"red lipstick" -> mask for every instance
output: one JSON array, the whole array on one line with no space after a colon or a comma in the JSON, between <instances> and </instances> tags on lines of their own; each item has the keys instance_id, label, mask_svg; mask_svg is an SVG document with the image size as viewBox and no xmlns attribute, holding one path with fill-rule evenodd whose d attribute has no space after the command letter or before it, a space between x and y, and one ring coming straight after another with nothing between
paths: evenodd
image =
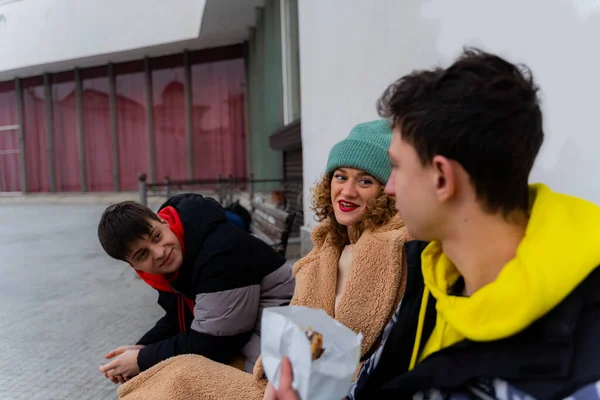
<instances>
[{"instance_id":1,"label":"red lipstick","mask_svg":"<svg viewBox=\"0 0 600 400\"><path fill-rule=\"evenodd\" d=\"M341 200L339 201L338 202L338 206L341 211L347 213L347 212L351 212L358 208L359 206L356 204L345 200Z\"/></svg>"}]
</instances>

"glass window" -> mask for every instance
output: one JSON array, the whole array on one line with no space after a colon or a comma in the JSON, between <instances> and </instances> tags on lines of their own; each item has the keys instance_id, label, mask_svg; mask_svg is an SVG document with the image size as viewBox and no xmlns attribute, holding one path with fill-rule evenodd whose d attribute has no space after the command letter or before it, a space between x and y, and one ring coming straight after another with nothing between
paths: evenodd
<instances>
[{"instance_id":1,"label":"glass window","mask_svg":"<svg viewBox=\"0 0 600 400\"><path fill-rule=\"evenodd\" d=\"M240 59L198 64L191 65L192 84L193 144L194 167L195 179L214 179L219 176L226 177L230 175L240 178L246 177L246 149L244 95L244 61Z\"/></svg>"},{"instance_id":2,"label":"glass window","mask_svg":"<svg viewBox=\"0 0 600 400\"><path fill-rule=\"evenodd\" d=\"M17 192L21 190L20 184L19 165L19 148L17 118L17 100L14 88L14 82L0 82L0 192Z\"/></svg>"},{"instance_id":3,"label":"glass window","mask_svg":"<svg viewBox=\"0 0 600 400\"><path fill-rule=\"evenodd\" d=\"M69 191L81 191L79 176L77 127L76 92L76 88L73 71L55 74L52 79L52 103L54 132L53 141L54 139L56 186L58 191L68 192Z\"/></svg>"},{"instance_id":4,"label":"glass window","mask_svg":"<svg viewBox=\"0 0 600 400\"><path fill-rule=\"evenodd\" d=\"M109 89L108 68L104 66L102 67L86 69L81 71L82 85L82 102L84 142L88 191L110 191L114 190L113 177L113 156L111 140Z\"/></svg>"},{"instance_id":5,"label":"glass window","mask_svg":"<svg viewBox=\"0 0 600 400\"><path fill-rule=\"evenodd\" d=\"M167 176L173 179L188 179L187 158L184 76L183 58L181 54L174 56L162 57L151 61L153 97L153 107L156 173L156 181L162 181Z\"/></svg>"},{"instance_id":6,"label":"glass window","mask_svg":"<svg viewBox=\"0 0 600 400\"><path fill-rule=\"evenodd\" d=\"M23 107L24 123L24 139L26 163L27 185L28 192L47 192L50 190L49 185L49 177L48 154L45 103L45 93L43 77L39 76L22 80Z\"/></svg>"},{"instance_id":7,"label":"glass window","mask_svg":"<svg viewBox=\"0 0 600 400\"><path fill-rule=\"evenodd\" d=\"M118 139L119 145L120 174L121 190L128 191L138 190L137 176L141 173L149 174L149 161L148 140L145 103L146 99L144 68L143 60L130 63L115 65L116 78Z\"/></svg>"}]
</instances>

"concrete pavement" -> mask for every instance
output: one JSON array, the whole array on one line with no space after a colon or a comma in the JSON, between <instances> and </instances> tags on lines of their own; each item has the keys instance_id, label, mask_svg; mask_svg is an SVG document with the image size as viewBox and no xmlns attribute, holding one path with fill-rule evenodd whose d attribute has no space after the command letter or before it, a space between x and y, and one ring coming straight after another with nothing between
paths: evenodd
<instances>
[{"instance_id":1,"label":"concrete pavement","mask_svg":"<svg viewBox=\"0 0 600 400\"><path fill-rule=\"evenodd\" d=\"M133 344L163 314L156 302L156 293L135 276L129 267L105 256L96 237L96 225L105 204L18 204L0 204L0 349L0 399L52 400L57 399L116 399L116 387L97 370L106 352L120 345Z\"/></svg>"}]
</instances>

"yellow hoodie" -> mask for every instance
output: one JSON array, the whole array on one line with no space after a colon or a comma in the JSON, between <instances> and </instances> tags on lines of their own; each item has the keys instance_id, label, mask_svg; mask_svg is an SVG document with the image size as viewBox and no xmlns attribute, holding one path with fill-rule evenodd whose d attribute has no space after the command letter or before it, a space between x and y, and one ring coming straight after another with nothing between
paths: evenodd
<instances>
[{"instance_id":1,"label":"yellow hoodie","mask_svg":"<svg viewBox=\"0 0 600 400\"><path fill-rule=\"evenodd\" d=\"M530 185L530 219L523 239L517 248L516 257L506 264L495 281L485 286L469 297L460 297L449 295L449 289L460 276L451 261L443 254L440 242L432 242L422 253L422 269L425 287L410 369L429 355L464 339L475 341L493 341L508 337L521 331L554 308L600 264L600 207L584 200L553 192L543 184ZM417 354L420 342L427 299L430 292L436 300L437 315L435 327L421 354Z\"/></svg>"}]
</instances>

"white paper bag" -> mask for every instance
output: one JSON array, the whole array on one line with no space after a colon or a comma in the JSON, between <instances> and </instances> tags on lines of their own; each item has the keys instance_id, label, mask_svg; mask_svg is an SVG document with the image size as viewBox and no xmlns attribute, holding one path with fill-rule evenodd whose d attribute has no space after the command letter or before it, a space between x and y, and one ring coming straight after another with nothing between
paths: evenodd
<instances>
[{"instance_id":1,"label":"white paper bag","mask_svg":"<svg viewBox=\"0 0 600 400\"><path fill-rule=\"evenodd\" d=\"M329 316L324 310L295 306L267 308L263 311L261 326L261 355L266 376L275 388L279 388L280 365L283 358L288 357L292 363L293 373L293 388L298 392L301 400L335 400L344 398L348 393L359 363L362 337ZM311 345L304 331L309 328L322 334L324 351L318 360L312 361Z\"/></svg>"}]
</instances>

